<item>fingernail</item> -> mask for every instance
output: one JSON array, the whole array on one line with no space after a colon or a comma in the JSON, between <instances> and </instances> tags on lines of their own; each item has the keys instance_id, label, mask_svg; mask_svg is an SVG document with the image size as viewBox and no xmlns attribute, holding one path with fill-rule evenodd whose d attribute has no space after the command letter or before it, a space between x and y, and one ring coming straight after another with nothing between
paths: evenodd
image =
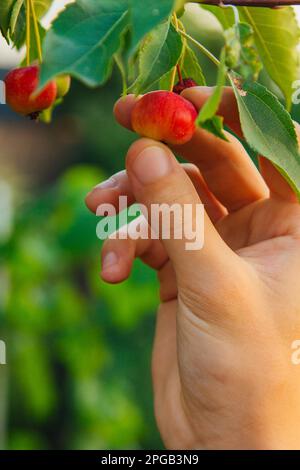
<instances>
[{"instance_id":1,"label":"fingernail","mask_svg":"<svg viewBox=\"0 0 300 470\"><path fill-rule=\"evenodd\" d=\"M86 199L88 199L94 192L95 191L99 189L113 189L118 187L118 182L114 177L113 179L112 177L97 185L87 194Z\"/></svg>"},{"instance_id":2,"label":"fingernail","mask_svg":"<svg viewBox=\"0 0 300 470\"><path fill-rule=\"evenodd\" d=\"M118 257L116 253L114 252L108 252L104 257L102 261L102 272L108 272L118 264Z\"/></svg>"},{"instance_id":3,"label":"fingernail","mask_svg":"<svg viewBox=\"0 0 300 470\"><path fill-rule=\"evenodd\" d=\"M118 181L114 178L112 177L102 182L96 186L95 187L94 189L109 189L116 188L118 185Z\"/></svg>"},{"instance_id":4,"label":"fingernail","mask_svg":"<svg viewBox=\"0 0 300 470\"><path fill-rule=\"evenodd\" d=\"M162 147L151 146L144 149L135 159L133 166L133 172L138 181L142 184L150 184L155 182L171 173L172 169L172 163L170 155L166 152Z\"/></svg>"}]
</instances>

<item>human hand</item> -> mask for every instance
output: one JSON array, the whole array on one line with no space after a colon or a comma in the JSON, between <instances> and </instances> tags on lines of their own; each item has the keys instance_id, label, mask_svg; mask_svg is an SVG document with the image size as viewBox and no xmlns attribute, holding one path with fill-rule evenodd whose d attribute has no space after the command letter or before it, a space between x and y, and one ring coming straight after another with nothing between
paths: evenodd
<instances>
[{"instance_id":1,"label":"human hand","mask_svg":"<svg viewBox=\"0 0 300 470\"><path fill-rule=\"evenodd\" d=\"M109 282L121 282L129 275L134 257L139 256L158 272L161 296L153 354L153 377L156 418L165 446L176 449L300 449L299 427L300 418L300 375L291 361L291 343L300 336L300 207L291 189L270 162L260 157L261 175L256 169L243 147L236 138L228 134L229 143L217 138L198 128L191 142L173 150L195 165L181 166L167 147L149 139L138 140L129 150L126 162L127 171L114 175L109 185L98 186L87 196L87 204L94 212L101 203L117 203L119 195L127 195L129 204L136 201L149 207L154 203L205 204L205 246L199 251L185 250L186 240L109 239L104 243L102 277ZM219 111L228 126L238 135L242 135L235 100L230 89L225 89ZM129 96L117 103L115 110L117 121L130 129L130 117L135 98ZM200 108L210 93L210 89L197 87L182 94Z\"/></svg>"}]
</instances>

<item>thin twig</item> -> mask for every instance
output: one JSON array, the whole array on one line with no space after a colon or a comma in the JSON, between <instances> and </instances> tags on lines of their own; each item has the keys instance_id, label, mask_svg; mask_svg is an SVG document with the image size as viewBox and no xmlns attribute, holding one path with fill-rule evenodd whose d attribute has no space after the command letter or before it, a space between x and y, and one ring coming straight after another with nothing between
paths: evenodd
<instances>
[{"instance_id":1,"label":"thin twig","mask_svg":"<svg viewBox=\"0 0 300 470\"><path fill-rule=\"evenodd\" d=\"M30 0L27 0L26 5L26 65L29 66L30 64L30 38L31 40L30 31Z\"/></svg>"},{"instance_id":2,"label":"thin twig","mask_svg":"<svg viewBox=\"0 0 300 470\"><path fill-rule=\"evenodd\" d=\"M198 0L198 3L201 3L209 5L216 5L220 6L225 5L245 6L262 7L268 7L272 8L280 6L300 5L300 0L222 0Z\"/></svg>"},{"instance_id":3,"label":"thin twig","mask_svg":"<svg viewBox=\"0 0 300 470\"><path fill-rule=\"evenodd\" d=\"M172 91L174 87L176 79L176 75L178 71L178 68L180 68L178 62L173 69L171 77L170 86L170 91ZM174 12L173 15L174 24L177 32L179 31L179 27L178 20L176 12Z\"/></svg>"},{"instance_id":4,"label":"thin twig","mask_svg":"<svg viewBox=\"0 0 300 470\"><path fill-rule=\"evenodd\" d=\"M196 40L191 36L185 32L180 29L178 31L183 37L187 39L191 42L205 55L217 66L221 65L220 64L220 61L204 46Z\"/></svg>"},{"instance_id":5,"label":"thin twig","mask_svg":"<svg viewBox=\"0 0 300 470\"><path fill-rule=\"evenodd\" d=\"M30 0L30 3L33 20L35 36L36 40L38 56L39 63L42 63L42 54L41 41L39 29L38 22L36 14L34 5L33 0Z\"/></svg>"}]
</instances>

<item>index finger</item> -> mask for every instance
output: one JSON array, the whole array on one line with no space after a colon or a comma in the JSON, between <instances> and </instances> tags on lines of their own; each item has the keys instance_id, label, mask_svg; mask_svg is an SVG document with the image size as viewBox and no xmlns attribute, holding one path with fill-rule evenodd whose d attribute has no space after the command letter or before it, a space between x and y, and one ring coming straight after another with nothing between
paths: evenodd
<instances>
[{"instance_id":1,"label":"index finger","mask_svg":"<svg viewBox=\"0 0 300 470\"><path fill-rule=\"evenodd\" d=\"M243 134L241 127L239 116L238 107L234 93L232 88L228 86L223 88L222 97L217 114L224 118L224 124L229 128L237 135L242 138ZM194 104L197 109L201 109L204 104L214 91L214 87L193 87L187 89L183 91L181 95L188 100Z\"/></svg>"},{"instance_id":2,"label":"index finger","mask_svg":"<svg viewBox=\"0 0 300 470\"><path fill-rule=\"evenodd\" d=\"M207 185L218 201L231 212L262 198L268 197L269 193L265 183L243 146L236 137L225 131L229 142L220 139L201 128L197 128L192 139L183 145L172 147L176 154L197 165ZM224 121L238 134L242 133L239 120L238 108L231 88L225 87L219 111L223 113ZM115 104L115 115L118 122L126 128L131 129L131 115L136 102L136 97L129 94L126 98L122 98ZM213 92L213 88L203 87L194 87L193 89L185 90L184 95L194 103L198 110Z\"/></svg>"}]
</instances>

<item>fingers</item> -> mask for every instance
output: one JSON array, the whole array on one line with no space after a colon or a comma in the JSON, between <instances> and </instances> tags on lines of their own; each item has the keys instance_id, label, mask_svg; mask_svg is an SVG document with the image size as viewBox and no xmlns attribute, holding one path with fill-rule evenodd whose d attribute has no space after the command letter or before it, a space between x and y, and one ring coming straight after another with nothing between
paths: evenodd
<instances>
[{"instance_id":1,"label":"fingers","mask_svg":"<svg viewBox=\"0 0 300 470\"><path fill-rule=\"evenodd\" d=\"M176 299L178 292L175 272L173 267L170 261L167 261L160 269L158 272L158 277L160 284L160 298L162 302L167 302Z\"/></svg>"},{"instance_id":2,"label":"fingers","mask_svg":"<svg viewBox=\"0 0 300 470\"><path fill-rule=\"evenodd\" d=\"M287 202L296 203L300 203L296 195L291 187L286 180L280 173L274 165L268 160L266 158L260 157L260 169L263 176L270 190L271 196L279 198ZM298 140L298 144L300 144L300 128L299 124L295 122L295 128Z\"/></svg>"},{"instance_id":3,"label":"fingers","mask_svg":"<svg viewBox=\"0 0 300 470\"><path fill-rule=\"evenodd\" d=\"M225 123L234 133L240 137L244 136L243 135L240 122L238 108L234 93L231 87L224 87L223 89L222 98L217 114L223 117ZM201 109L203 105L211 95L214 91L214 87L193 87L183 91L182 96L184 97L193 103L197 109Z\"/></svg>"},{"instance_id":4,"label":"fingers","mask_svg":"<svg viewBox=\"0 0 300 470\"><path fill-rule=\"evenodd\" d=\"M86 203L88 207L92 212L96 213L98 207L102 204L112 204L118 211L120 208L120 196L126 197L127 206L129 206L135 202L135 198L125 170L117 173L107 180L95 187L86 197ZM211 220L215 223L221 218L225 216L227 212L210 191L201 175L199 170L195 165L189 164L183 164L182 166L193 183L196 190L200 197Z\"/></svg>"},{"instance_id":5,"label":"fingers","mask_svg":"<svg viewBox=\"0 0 300 470\"><path fill-rule=\"evenodd\" d=\"M102 267L101 276L104 281L113 284L122 282L128 278L131 272L133 264L135 258L139 257L145 264L158 271L158 277L160 284L160 301L166 302L177 298L177 288L175 272L169 260L166 252L160 240L154 239L149 236L145 239L135 237L137 227L140 234L143 230L150 235L150 230L146 220L142 215L125 227L121 229L105 241L102 250ZM121 238L121 234L126 234L127 238Z\"/></svg>"},{"instance_id":6,"label":"fingers","mask_svg":"<svg viewBox=\"0 0 300 470\"><path fill-rule=\"evenodd\" d=\"M220 202L230 212L234 212L260 199L268 197L269 193L267 187L260 174L242 145L234 136L225 131L228 142L222 140L217 138L203 129L198 128L195 133L191 141L186 144L182 149L178 148L174 149L177 153L198 166L206 182L209 189Z\"/></svg>"},{"instance_id":7,"label":"fingers","mask_svg":"<svg viewBox=\"0 0 300 470\"><path fill-rule=\"evenodd\" d=\"M198 260L200 268L199 272L200 278L205 278L206 269L210 272L219 264L220 257L224 260L227 255L229 263L229 258L234 255L224 243L218 234L208 216L204 212L204 221L201 216L201 201L191 181L168 147L149 139L141 139L132 145L128 153L126 162L127 172L135 198L150 215L150 222L154 231L160 235L163 244L174 267L177 276L182 276L187 279L191 276L195 278L195 266ZM154 207L161 212L160 222L168 220L170 227L169 237L162 234L162 226L153 226L152 212ZM205 242L203 247L198 244L196 250L191 248L190 233L198 237L197 242L203 229ZM192 215L191 220L183 220L183 210L186 206ZM171 211L179 208L179 217L172 217Z\"/></svg>"},{"instance_id":8,"label":"fingers","mask_svg":"<svg viewBox=\"0 0 300 470\"><path fill-rule=\"evenodd\" d=\"M271 197L276 197L289 202L295 203L299 202L296 195L289 184L272 163L271 161L263 157L259 157L259 161L261 173L265 180L270 190Z\"/></svg>"},{"instance_id":9,"label":"fingers","mask_svg":"<svg viewBox=\"0 0 300 470\"><path fill-rule=\"evenodd\" d=\"M129 224L110 236L104 243L102 249L102 267L101 276L104 281L111 283L118 283L123 281L128 278L131 272L133 264L135 258L139 257L149 266L157 270L163 267L168 260L167 254L163 246L160 241L151 237L150 229L146 220L142 215ZM136 233L143 233L147 234L147 238L136 238Z\"/></svg>"},{"instance_id":10,"label":"fingers","mask_svg":"<svg viewBox=\"0 0 300 470\"><path fill-rule=\"evenodd\" d=\"M201 201L205 208L205 210L211 220L214 224L228 213L224 206L218 201L214 195L210 190L207 185L197 166L193 164L184 164L181 166L185 169L186 173L192 182L199 196Z\"/></svg>"},{"instance_id":11,"label":"fingers","mask_svg":"<svg viewBox=\"0 0 300 470\"><path fill-rule=\"evenodd\" d=\"M101 183L94 188L92 190L86 197L85 201L87 206L92 212L96 213L98 207L102 204L112 204L116 209L120 209L119 205L121 196L125 196L127 199L127 205L129 206L135 202L134 196L130 187L127 175L125 170L124 170L117 173L107 180Z\"/></svg>"},{"instance_id":12,"label":"fingers","mask_svg":"<svg viewBox=\"0 0 300 470\"><path fill-rule=\"evenodd\" d=\"M128 129L128 130L132 130L131 120L131 116L133 108L136 102L137 98L135 95L131 94L121 98L117 101L114 107L114 114L117 121L122 126Z\"/></svg>"},{"instance_id":13,"label":"fingers","mask_svg":"<svg viewBox=\"0 0 300 470\"><path fill-rule=\"evenodd\" d=\"M191 141L186 144L182 150L178 147L178 152L198 166L210 190L231 213L258 200L269 196L269 191L262 177L239 140L231 134L225 131L226 136L229 142L220 139L198 127ZM224 123L234 131L237 135L242 136L237 105L232 88L224 87L222 99L218 112L224 119ZM197 109L201 108L212 92L213 88L203 87L194 87L184 91L183 96L194 104Z\"/></svg>"},{"instance_id":14,"label":"fingers","mask_svg":"<svg viewBox=\"0 0 300 470\"><path fill-rule=\"evenodd\" d=\"M226 134L230 142L225 142L202 129L198 128L191 141L184 145L174 148L175 152L179 154L184 158L194 163L200 170L209 189L216 199L231 212L237 210L246 205L257 200L268 196L268 189L261 176L240 142L230 134ZM226 88L220 109L224 116L226 124L230 125L235 131L241 133L240 128L237 109L234 96L230 88ZM130 118L131 112L134 105L134 97L130 95L125 99L123 98L116 103L115 110L116 118L120 124L131 129ZM185 91L184 96L193 102L196 107L201 107L213 89L205 87L196 87Z\"/></svg>"}]
</instances>

